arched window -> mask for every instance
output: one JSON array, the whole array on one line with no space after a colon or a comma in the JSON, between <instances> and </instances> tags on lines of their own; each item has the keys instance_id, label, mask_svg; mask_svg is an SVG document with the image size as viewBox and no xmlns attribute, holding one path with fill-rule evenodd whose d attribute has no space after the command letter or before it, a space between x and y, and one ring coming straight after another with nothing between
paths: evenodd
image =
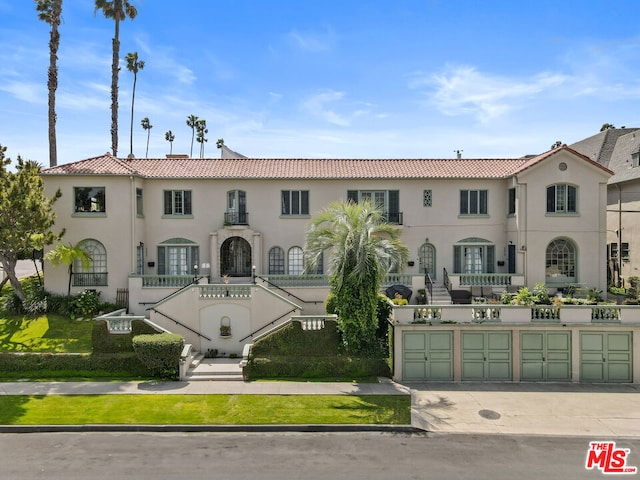
<instances>
[{"instance_id":1,"label":"arched window","mask_svg":"<svg viewBox=\"0 0 640 480\"><path fill-rule=\"evenodd\" d=\"M302 275L304 267L303 252L302 248L296 246L289 248L288 255L288 275Z\"/></svg>"},{"instance_id":2,"label":"arched window","mask_svg":"<svg viewBox=\"0 0 640 480\"><path fill-rule=\"evenodd\" d=\"M94 239L85 239L77 245L91 257L91 261L89 267L85 268L80 260L74 260L73 269L73 286L107 286L107 256L105 247L102 243Z\"/></svg>"},{"instance_id":3,"label":"arched window","mask_svg":"<svg viewBox=\"0 0 640 480\"><path fill-rule=\"evenodd\" d=\"M467 273L471 274L488 273L495 273L495 246L488 240L482 238L472 237L466 238L458 242L454 247L454 273Z\"/></svg>"},{"instance_id":4,"label":"arched window","mask_svg":"<svg viewBox=\"0 0 640 480\"><path fill-rule=\"evenodd\" d=\"M269 251L269 262L268 273L274 275L280 275L285 274L285 259L284 250L279 247L272 247Z\"/></svg>"},{"instance_id":5,"label":"arched window","mask_svg":"<svg viewBox=\"0 0 640 480\"><path fill-rule=\"evenodd\" d=\"M577 262L577 255L575 245L570 240L564 239L557 239L548 244L546 251L545 276L545 280L547 284L564 284L575 283L577 280L576 266Z\"/></svg>"}]
</instances>

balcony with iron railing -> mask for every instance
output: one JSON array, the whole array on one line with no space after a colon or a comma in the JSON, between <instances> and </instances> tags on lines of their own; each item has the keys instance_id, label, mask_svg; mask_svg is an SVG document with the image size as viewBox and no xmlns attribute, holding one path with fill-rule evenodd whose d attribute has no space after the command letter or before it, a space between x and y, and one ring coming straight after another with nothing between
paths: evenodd
<instances>
[{"instance_id":1,"label":"balcony with iron railing","mask_svg":"<svg viewBox=\"0 0 640 480\"><path fill-rule=\"evenodd\" d=\"M224 225L247 225L249 224L248 220L249 212L225 212L224 217Z\"/></svg>"},{"instance_id":2,"label":"balcony with iron railing","mask_svg":"<svg viewBox=\"0 0 640 480\"><path fill-rule=\"evenodd\" d=\"M382 215L388 223L392 224L401 225L403 224L403 212L383 212Z\"/></svg>"},{"instance_id":3,"label":"balcony with iron railing","mask_svg":"<svg viewBox=\"0 0 640 480\"><path fill-rule=\"evenodd\" d=\"M108 276L107 272L91 272L89 273L73 273L72 278L72 282L73 286L85 287L104 286L108 286L107 277Z\"/></svg>"}]
</instances>

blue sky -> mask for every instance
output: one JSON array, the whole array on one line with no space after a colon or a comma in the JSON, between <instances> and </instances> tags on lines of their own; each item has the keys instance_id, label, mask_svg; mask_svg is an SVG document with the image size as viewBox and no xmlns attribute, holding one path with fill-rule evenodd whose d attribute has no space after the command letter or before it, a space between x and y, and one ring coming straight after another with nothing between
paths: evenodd
<instances>
[{"instance_id":1,"label":"blue sky","mask_svg":"<svg viewBox=\"0 0 640 480\"><path fill-rule=\"evenodd\" d=\"M640 10L638 0L601 1L583 0L524 1L430 0L189 0L181 2L134 0L139 17L121 24L121 67L119 87L119 157L128 155L133 74L125 69L124 55L135 50L146 65L138 75L134 121L134 155L144 157L147 136L139 122L147 116L152 124L148 156L161 158L170 151L164 132L174 132L173 153L189 153L192 133L185 120L191 114L206 120L209 131L204 156L218 156L215 140L223 137L227 146L250 157L453 158L459 149L464 157L514 157L546 151L556 140L571 143L597 133L603 123L640 127L640 37L637 26ZM58 68L57 113L58 162L67 163L110 151L110 102L112 22L95 13L92 0L64 0ZM33 1L26 0L0 0L0 142L14 159L18 154L48 166L47 105L48 25L37 20Z\"/></svg>"}]
</instances>

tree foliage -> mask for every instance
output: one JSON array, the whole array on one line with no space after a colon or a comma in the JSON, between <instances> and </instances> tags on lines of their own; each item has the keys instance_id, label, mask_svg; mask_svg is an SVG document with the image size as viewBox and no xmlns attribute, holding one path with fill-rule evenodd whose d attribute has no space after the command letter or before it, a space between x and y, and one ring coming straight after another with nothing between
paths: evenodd
<instances>
[{"instance_id":1,"label":"tree foliage","mask_svg":"<svg viewBox=\"0 0 640 480\"><path fill-rule=\"evenodd\" d=\"M68 268L68 291L67 295L70 296L71 288L71 282L73 271L73 265L76 261L80 262L84 269L89 269L92 259L88 253L77 245L75 246L68 244L59 244L45 255L45 260L47 260L54 265L66 265Z\"/></svg>"},{"instance_id":2,"label":"tree foliage","mask_svg":"<svg viewBox=\"0 0 640 480\"><path fill-rule=\"evenodd\" d=\"M194 156L193 155L193 143L194 141L196 128L199 124L199 117L196 116L192 114L187 117L186 123L192 130L192 136L190 153L190 157Z\"/></svg>"},{"instance_id":3,"label":"tree foliage","mask_svg":"<svg viewBox=\"0 0 640 480\"><path fill-rule=\"evenodd\" d=\"M331 292L335 297L335 306L338 317L338 324L343 334L347 350L351 354L370 354L377 351L377 341L376 337L377 323L376 309L378 292L385 274L394 268L402 268L408 257L408 249L400 242L400 229L385 222L382 212L367 202L360 204L340 202L334 202L318 214L312 221L306 237L305 250L305 258L308 269L314 270L325 252L329 254L328 267L330 276Z\"/></svg>"},{"instance_id":4,"label":"tree foliage","mask_svg":"<svg viewBox=\"0 0 640 480\"><path fill-rule=\"evenodd\" d=\"M33 250L39 250L59 239L64 232L54 233L53 229L54 225L55 215L52 210L52 205L61 195L59 189L51 199L45 196L42 178L40 176L40 167L36 162L24 160L18 155L15 171L8 170L12 160L5 157L6 147L0 146L0 263L7 274L15 293L21 301L25 302L26 296L15 273L16 262L22 255L30 255Z\"/></svg>"}]
</instances>

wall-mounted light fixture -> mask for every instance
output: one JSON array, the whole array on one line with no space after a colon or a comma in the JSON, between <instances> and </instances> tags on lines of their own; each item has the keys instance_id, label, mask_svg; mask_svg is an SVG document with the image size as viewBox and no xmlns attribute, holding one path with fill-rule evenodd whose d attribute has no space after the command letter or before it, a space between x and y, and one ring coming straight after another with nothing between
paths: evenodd
<instances>
[{"instance_id":1,"label":"wall-mounted light fixture","mask_svg":"<svg viewBox=\"0 0 640 480\"><path fill-rule=\"evenodd\" d=\"M526 251L527 249L526 245L522 245L521 247L521 251Z\"/></svg>"}]
</instances>

